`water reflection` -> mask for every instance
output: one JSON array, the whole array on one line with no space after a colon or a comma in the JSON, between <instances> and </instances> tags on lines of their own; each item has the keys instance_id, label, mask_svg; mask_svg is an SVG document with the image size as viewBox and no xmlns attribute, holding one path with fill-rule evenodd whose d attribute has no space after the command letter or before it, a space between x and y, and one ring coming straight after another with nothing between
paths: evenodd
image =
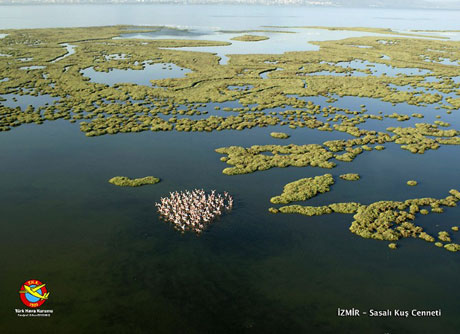
<instances>
[{"instance_id":1,"label":"water reflection","mask_svg":"<svg viewBox=\"0 0 460 334\"><path fill-rule=\"evenodd\" d=\"M62 43L61 46L65 47L67 53L62 56L59 57L52 61L50 62L53 63L54 63L63 59L75 53L75 45L73 45L66 43Z\"/></svg>"},{"instance_id":2,"label":"water reflection","mask_svg":"<svg viewBox=\"0 0 460 334\"><path fill-rule=\"evenodd\" d=\"M353 37L368 36L379 36L379 34L374 33L347 31L334 31L323 29L274 28L264 28L260 31L254 32L253 34L265 36L270 39L254 42L235 41L231 39L244 33L227 32L217 31L210 28L202 27L199 29L191 29L185 30L167 29L146 33L139 33L123 34L120 38L159 39L167 39L172 38L206 40L211 40L232 43L226 46L202 47L190 47L170 48L177 50L206 52L213 53L222 59L220 61L221 66L227 64L229 58L228 55L235 54L281 54L285 52L296 51L315 51L319 50L319 46L309 43L311 41L317 41L336 40Z\"/></svg>"},{"instance_id":3,"label":"water reflection","mask_svg":"<svg viewBox=\"0 0 460 334\"><path fill-rule=\"evenodd\" d=\"M59 98L53 97L49 95L44 94L35 96L31 95L27 95L27 93L23 95L15 94L8 94L0 95L1 99L2 98L6 100L0 102L0 104L12 108L20 107L24 111L27 107L27 106L31 105L35 107L51 105L52 104L59 100Z\"/></svg>"}]
</instances>

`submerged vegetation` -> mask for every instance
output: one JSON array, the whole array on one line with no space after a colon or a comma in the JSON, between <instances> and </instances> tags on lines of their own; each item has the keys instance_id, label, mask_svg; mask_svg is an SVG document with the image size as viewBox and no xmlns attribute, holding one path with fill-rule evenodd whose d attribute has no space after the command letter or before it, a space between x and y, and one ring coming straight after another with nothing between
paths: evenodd
<instances>
[{"instance_id":1,"label":"submerged vegetation","mask_svg":"<svg viewBox=\"0 0 460 334\"><path fill-rule=\"evenodd\" d=\"M181 47L226 46L228 42L193 40L115 38L123 34L157 31L162 27L111 26L106 27L0 30L0 34L7 34L0 41L0 131L9 131L21 125L32 123L38 124L59 119L78 124L81 131L88 137L152 131L207 132L272 127L296 131L336 132L339 139L326 141L320 144L305 143L284 145L227 146L215 149L228 166L222 173L229 175L246 174L275 168L296 167L316 167L330 169L342 163L350 163L360 155L389 154L385 149L394 146L414 154L420 154L449 145L460 145L460 131L452 127L449 120L438 114L435 121L420 122L434 116L423 112L423 107L429 105L449 115L460 109L460 67L440 62L446 59L454 61L460 58L460 42L441 38L423 39L412 33L402 33L380 28L351 28L305 27L301 28L360 31L378 34L374 36L348 38L341 40L312 42L319 51L286 52L282 54L232 54L224 66L218 54L180 50ZM268 209L273 213L298 213L309 216L333 213L355 214L350 230L361 237L393 241L406 237L416 237L451 251L459 251L458 246L446 231L435 238L412 223L416 216L443 212L442 206L454 206L459 197L455 190L445 199L420 198L402 202L382 201L365 205L351 202L314 206L293 205ZM109 73L115 70L138 71L155 64L162 64L165 70L171 71L172 65L185 72L181 77L150 80L151 86L120 82L111 85L95 82L84 74L84 70L91 67L95 73ZM282 194L271 199L273 204L286 204L293 201L306 200L320 193L328 191L334 180L330 174L293 181L285 186ZM369 110L363 103L359 108L342 108L335 103L346 97L377 99L388 103L388 110L380 111ZM152 177L137 179L114 177L109 182L123 187L157 183L159 179ZM48 102L20 106L18 99L39 97ZM264 40L266 36L240 35L233 40L252 41ZM402 104L420 107L420 112L403 112ZM343 180L358 180L360 175L351 173L339 175ZM285 132L271 132L272 137L282 139L290 138ZM391 127L372 129L373 125L392 121ZM417 185L410 180L408 185Z\"/></svg>"},{"instance_id":2,"label":"submerged vegetation","mask_svg":"<svg viewBox=\"0 0 460 334\"><path fill-rule=\"evenodd\" d=\"M146 185L156 184L156 183L160 182L160 179L152 176L148 176L140 178L137 178L131 179L125 176L117 176L112 178L108 181L108 182L117 186L128 187L136 187Z\"/></svg>"}]
</instances>

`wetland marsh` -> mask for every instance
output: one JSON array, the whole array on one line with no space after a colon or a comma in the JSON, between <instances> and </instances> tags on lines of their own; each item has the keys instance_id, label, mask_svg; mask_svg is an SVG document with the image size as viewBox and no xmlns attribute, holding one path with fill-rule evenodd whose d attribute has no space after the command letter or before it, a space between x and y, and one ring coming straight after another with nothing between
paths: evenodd
<instances>
[{"instance_id":1,"label":"wetland marsh","mask_svg":"<svg viewBox=\"0 0 460 334\"><path fill-rule=\"evenodd\" d=\"M244 17L236 5L228 19L206 7L201 13L216 27L163 22L166 16L150 21L144 16L118 21L108 15L102 25L78 23L32 30L12 24L0 30L0 131L2 232L0 236L3 266L8 274L0 286L7 307L0 312L2 334L32 330L33 324L19 321L12 311L20 303L16 290L25 279L37 278L47 282L53 298L46 303L57 312L40 330L51 332L84 333L98 328L99 332L218 333L337 333L344 332L453 333L459 328L457 280L460 273L459 207L460 119L460 43L456 33L419 32L414 20L393 29L378 28L388 22L354 28L319 26L311 14L266 20L256 18L251 24L237 25ZM154 203L163 203L169 194L187 194L186 189L232 194L232 210L198 234L176 232L158 213ZM404 319L337 319L337 307L443 309L442 318ZM35 261L24 268L23 264L32 253ZM451 29L446 22L432 29ZM393 285L394 277L407 277ZM116 175L145 176L137 179ZM166 7L144 7L162 11ZM179 5L178 18L184 16Z\"/></svg>"}]
</instances>

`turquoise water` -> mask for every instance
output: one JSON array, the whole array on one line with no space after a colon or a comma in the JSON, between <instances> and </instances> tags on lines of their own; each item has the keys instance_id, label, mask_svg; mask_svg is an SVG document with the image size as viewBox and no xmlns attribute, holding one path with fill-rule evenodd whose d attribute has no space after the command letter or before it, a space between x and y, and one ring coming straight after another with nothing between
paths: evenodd
<instances>
[{"instance_id":1,"label":"turquoise water","mask_svg":"<svg viewBox=\"0 0 460 334\"><path fill-rule=\"evenodd\" d=\"M457 333L460 326L458 280L460 273L459 256L415 239L401 240L397 251L388 250L387 243L363 239L349 232L352 215L330 215L315 217L269 214L270 198L281 193L284 185L300 178L332 173L336 180L331 191L307 201L311 205L350 201L369 203L380 200L402 200L421 197L445 197L449 189L459 187L458 167L460 160L457 146L448 146L416 156L390 143L384 151L364 152L351 163L341 162L332 170L316 168L277 168L246 175L227 176L221 173L226 166L214 150L219 147L234 145L294 144L321 143L328 140L352 138L347 134L276 126L240 131L225 131L209 133L149 132L88 138L73 124L59 120L38 125L28 124L0 134L0 229L0 297L0 333L266 333ZM351 10L228 6L226 11L216 6L121 6L2 6L0 25L11 27L114 24L121 23L213 26L217 28L254 27L270 24L346 25L354 18L353 25L390 26L396 29L423 28L447 29L454 26L455 12ZM231 192L235 199L234 210L215 223L202 235L180 234L158 218L153 204L171 191L193 188ZM346 96L330 104L324 97L305 98L323 106L332 105L358 110L364 103L371 114L422 113L426 117L402 123L390 118L379 121L370 120L361 127L383 131L389 126L411 126L418 122L433 122L438 114L458 130L460 123L456 110L449 116L431 106L419 107ZM23 319L16 316L13 309L23 307L17 294L22 283L30 278L45 282L50 296L42 308L55 310L49 319ZM337 316L337 307L362 309L443 309L441 318L342 318ZM416 217L429 234L459 224L460 208L446 208L445 213ZM163 179L159 184L137 188L120 188L107 183L115 175L135 177L153 175ZM139 84L148 84L151 77L147 72L114 70L108 73L96 72L109 84L128 79ZM9 94L3 104L23 108L54 103L50 96L31 97ZM361 181L349 182L337 178L342 173L360 173ZM214 103L199 109L219 116L235 114L214 110ZM272 131L288 132L292 137L283 141L270 137ZM419 181L418 187L409 187L404 183L411 178ZM243 85L228 89L252 89ZM221 107L236 105L230 101Z\"/></svg>"}]
</instances>

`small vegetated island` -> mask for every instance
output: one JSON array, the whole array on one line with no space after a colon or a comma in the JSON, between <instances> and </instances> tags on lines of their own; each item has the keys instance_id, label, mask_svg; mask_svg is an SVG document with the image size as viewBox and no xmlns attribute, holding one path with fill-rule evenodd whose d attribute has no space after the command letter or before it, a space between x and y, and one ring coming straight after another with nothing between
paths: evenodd
<instances>
[{"instance_id":1,"label":"small vegetated island","mask_svg":"<svg viewBox=\"0 0 460 334\"><path fill-rule=\"evenodd\" d=\"M259 41L267 40L270 38L266 36L254 35L240 35L242 36L238 36L231 38L231 40L240 41L252 42Z\"/></svg>"},{"instance_id":2,"label":"small vegetated island","mask_svg":"<svg viewBox=\"0 0 460 334\"><path fill-rule=\"evenodd\" d=\"M271 137L278 139L286 139L290 137L291 136L287 134L282 132L272 132L270 133Z\"/></svg>"},{"instance_id":3,"label":"small vegetated island","mask_svg":"<svg viewBox=\"0 0 460 334\"><path fill-rule=\"evenodd\" d=\"M257 145L218 147L216 151L227 166L222 173L229 175L249 174L274 168L297 167L312 167L328 169L331 173L289 182L282 191L274 189L272 203L289 205L269 209L275 213L295 213L309 216L334 213L351 214L349 231L364 238L391 241L389 248L399 248L395 241L409 237L419 238L450 251L460 251L460 246L447 231L429 234L415 222L418 216L441 212L459 202L460 193L453 188L445 198L420 197L403 201L381 201L365 204L355 202L333 203L318 206L290 204L295 201L303 201L330 190L333 184L354 180L357 187L362 182L356 174L333 175L334 167L352 163L360 155L389 154L385 148L392 147L417 156L443 147L460 145L460 132L444 118L460 109L460 42L439 37L421 38L415 33L398 33L389 29L374 28L302 27L297 28L344 30L371 32L377 35L313 42L319 51L302 51L279 54L230 54L228 62L222 65L218 56L212 53L177 50L182 47L229 46L230 42L194 40L115 38L125 34L157 31L162 27L107 26L100 27L0 30L0 131L10 131L25 124L40 124L59 119L79 124L80 130L88 137L148 131L208 132L221 131L236 131L270 127L292 131L316 131L337 133L337 139L316 143L301 143L281 145ZM178 68L185 73L178 77L152 78L148 84L118 83L109 84L94 82L83 73L89 69L97 73L109 73L116 70L136 71L160 64L164 69ZM337 103L345 96L378 100L395 105L387 110L374 110L363 104L358 108L348 108ZM51 100L48 104L23 107L15 103L23 98L38 96ZM120 177L112 182L119 185L142 185L145 181ZM243 35L239 39L254 43L265 36ZM435 122L424 110L425 105L438 110ZM408 105L421 111L408 113L399 105ZM392 121L392 126L372 129L373 124L382 124ZM273 132L271 137L288 138L281 132ZM233 107L219 105L228 102L239 102ZM325 102L312 102L318 97L325 98ZM200 230L201 221L194 228ZM273 27L264 27L264 33Z\"/></svg>"},{"instance_id":4,"label":"small vegetated island","mask_svg":"<svg viewBox=\"0 0 460 334\"><path fill-rule=\"evenodd\" d=\"M303 201L313 197L321 193L327 192L330 190L330 186L334 184L334 180L331 174L325 174L325 175L302 179L289 183L285 186L281 195L273 197L269 200L274 204L286 204L290 202L299 201Z\"/></svg>"},{"instance_id":5,"label":"small vegetated island","mask_svg":"<svg viewBox=\"0 0 460 334\"><path fill-rule=\"evenodd\" d=\"M111 178L108 182L117 186L126 187L136 187L146 185L151 185L160 182L160 179L152 176L148 176L140 178L136 178L132 179L125 176L118 176Z\"/></svg>"},{"instance_id":6,"label":"small vegetated island","mask_svg":"<svg viewBox=\"0 0 460 334\"><path fill-rule=\"evenodd\" d=\"M360 175L358 174L352 173L349 173L345 174L339 175L341 176L339 177L345 180L352 181L356 181L360 179Z\"/></svg>"}]
</instances>

